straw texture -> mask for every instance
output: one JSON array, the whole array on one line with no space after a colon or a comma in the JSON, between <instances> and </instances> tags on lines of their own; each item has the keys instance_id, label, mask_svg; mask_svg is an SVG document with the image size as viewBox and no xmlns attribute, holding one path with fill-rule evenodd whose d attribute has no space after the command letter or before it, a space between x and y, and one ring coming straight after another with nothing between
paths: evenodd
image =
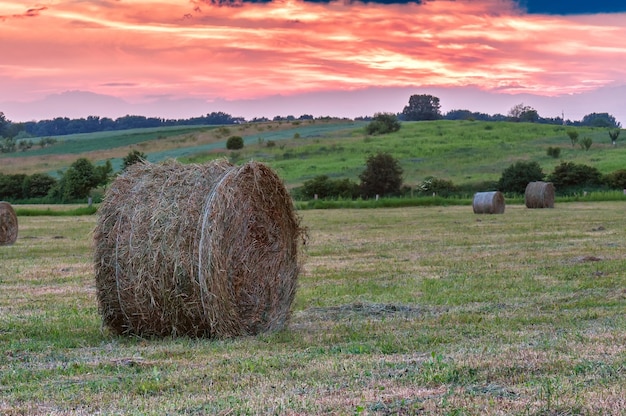
<instances>
[{"instance_id":1,"label":"straw texture","mask_svg":"<svg viewBox=\"0 0 626 416\"><path fill-rule=\"evenodd\" d=\"M98 302L104 325L116 333L146 336L185 336L223 338L279 330L285 325L296 290L304 233L295 214L292 201L282 182L272 170L260 163L250 162L238 167L224 160L201 165L185 165L172 161L157 165L140 163L132 166L115 180L108 190L99 211L99 218L94 234L94 260Z\"/></svg>"},{"instance_id":2,"label":"straw texture","mask_svg":"<svg viewBox=\"0 0 626 416\"><path fill-rule=\"evenodd\" d=\"M18 220L15 212L10 203L4 201L0 201L0 246L7 245L11 245L16 242L18 234Z\"/></svg>"},{"instance_id":3,"label":"straw texture","mask_svg":"<svg viewBox=\"0 0 626 416\"><path fill-rule=\"evenodd\" d=\"M530 182L527 186L525 192L525 204L527 208L554 208L555 193L555 189L552 183L548 182L536 181L538 182Z\"/></svg>"},{"instance_id":4,"label":"straw texture","mask_svg":"<svg viewBox=\"0 0 626 416\"><path fill-rule=\"evenodd\" d=\"M504 197L502 193L498 191L491 191L489 192L479 192L474 195L473 202L473 212L476 214L500 214L504 213L505 209L505 201Z\"/></svg>"}]
</instances>

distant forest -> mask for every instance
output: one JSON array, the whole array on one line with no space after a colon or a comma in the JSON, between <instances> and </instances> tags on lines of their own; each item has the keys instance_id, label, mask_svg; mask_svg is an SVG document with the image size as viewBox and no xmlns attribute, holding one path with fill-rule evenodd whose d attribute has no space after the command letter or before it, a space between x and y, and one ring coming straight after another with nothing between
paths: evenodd
<instances>
[{"instance_id":1,"label":"distant forest","mask_svg":"<svg viewBox=\"0 0 626 416\"><path fill-rule=\"evenodd\" d=\"M154 128L172 126L209 125L220 125L239 124L249 122L256 122L301 120L314 119L312 115L304 114L297 118L293 116L276 116L272 120L262 117L249 120L222 112L213 112L203 116L184 119L169 119L132 115L128 115L115 119L105 117L91 116L84 118L72 119L65 117L59 117L49 120L34 121L15 123L5 118L4 114L0 111L0 137L20 139L32 137L60 136L64 135L143 128ZM529 107L523 107L526 111L521 113L532 117L515 117L499 114L492 115L468 110L452 110L442 115L435 108L435 117L431 119L492 121L524 121L548 124L575 126L589 126L615 128L622 127L613 116L607 113L594 113L586 115L581 121L573 121L567 120L565 124L562 118L544 118L538 115L536 111ZM402 113L395 114L399 120L408 120ZM359 117L354 120L370 121L373 117Z\"/></svg>"}]
</instances>

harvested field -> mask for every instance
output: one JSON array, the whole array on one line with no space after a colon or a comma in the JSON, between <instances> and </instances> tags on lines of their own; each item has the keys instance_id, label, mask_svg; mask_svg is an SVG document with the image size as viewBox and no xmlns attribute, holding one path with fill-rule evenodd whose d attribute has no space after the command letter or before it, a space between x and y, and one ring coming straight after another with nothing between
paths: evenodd
<instances>
[{"instance_id":1,"label":"harvested field","mask_svg":"<svg viewBox=\"0 0 626 416\"><path fill-rule=\"evenodd\" d=\"M561 203L553 210L530 210L520 205L507 206L507 214L476 217L468 206L390 209L302 211L302 224L308 228L307 258L288 326L280 332L223 340L185 338L148 339L116 336L102 330L92 266L91 240L97 217L20 217L20 237L14 245L0 247L0 413L37 415L118 414L174 414L401 415L491 414L526 415L625 414L626 396L626 274L626 229L623 225L624 202L600 203Z\"/></svg>"}]
</instances>

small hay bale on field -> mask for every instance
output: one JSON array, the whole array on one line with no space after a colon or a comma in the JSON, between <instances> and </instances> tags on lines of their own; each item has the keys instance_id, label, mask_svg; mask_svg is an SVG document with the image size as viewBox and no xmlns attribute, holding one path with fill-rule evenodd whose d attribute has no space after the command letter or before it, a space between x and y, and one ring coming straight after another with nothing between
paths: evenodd
<instances>
[{"instance_id":1,"label":"small hay bale on field","mask_svg":"<svg viewBox=\"0 0 626 416\"><path fill-rule=\"evenodd\" d=\"M479 192L474 195L473 202L473 212L476 214L500 214L504 213L505 209L505 201L504 197L502 193L498 191L492 191L490 192Z\"/></svg>"},{"instance_id":2,"label":"small hay bale on field","mask_svg":"<svg viewBox=\"0 0 626 416\"><path fill-rule=\"evenodd\" d=\"M288 319L301 267L300 257L304 236L290 196L279 178L272 170L260 163L252 162L236 167L223 159L202 165L185 165L172 161L161 164L135 163L113 182L105 194L94 233L94 258L97 298L104 325L115 333L152 337L179 336L222 338L254 334L282 329Z\"/></svg>"},{"instance_id":3,"label":"small hay bale on field","mask_svg":"<svg viewBox=\"0 0 626 416\"><path fill-rule=\"evenodd\" d=\"M14 210L10 203L2 201L0 201L0 246L7 245L11 245L16 242L18 233L18 220Z\"/></svg>"},{"instance_id":4,"label":"small hay bale on field","mask_svg":"<svg viewBox=\"0 0 626 416\"><path fill-rule=\"evenodd\" d=\"M525 204L527 208L554 208L555 190L553 184L549 182L537 181L537 182L529 182L525 190Z\"/></svg>"}]
</instances>

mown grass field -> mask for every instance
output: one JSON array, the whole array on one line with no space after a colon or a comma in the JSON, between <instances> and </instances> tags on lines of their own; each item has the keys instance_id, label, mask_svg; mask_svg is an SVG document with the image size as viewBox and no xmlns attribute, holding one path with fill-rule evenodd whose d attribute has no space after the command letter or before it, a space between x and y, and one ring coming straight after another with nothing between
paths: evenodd
<instances>
[{"instance_id":1,"label":"mown grass field","mask_svg":"<svg viewBox=\"0 0 626 416\"><path fill-rule=\"evenodd\" d=\"M201 414L260 415L614 415L626 414L626 235L624 202L569 202L544 210L529 210L520 205L507 206L504 215L474 215L471 206L425 207L366 210L307 210L300 213L309 231L305 266L288 327L277 333L230 340L185 339L150 340L112 336L101 328L95 297L91 244L95 217L21 216L18 242L0 248L0 414L14 415L122 414L127 415Z\"/></svg>"}]
</instances>

